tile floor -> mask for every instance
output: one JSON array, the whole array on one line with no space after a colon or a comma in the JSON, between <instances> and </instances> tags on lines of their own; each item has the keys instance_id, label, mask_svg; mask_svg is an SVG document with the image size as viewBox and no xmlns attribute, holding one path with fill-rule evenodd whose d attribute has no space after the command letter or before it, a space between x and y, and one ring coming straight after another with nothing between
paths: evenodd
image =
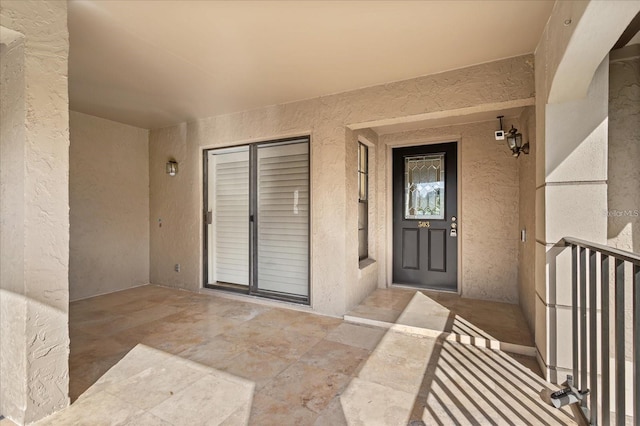
<instances>
[{"instance_id":1,"label":"tile floor","mask_svg":"<svg viewBox=\"0 0 640 426\"><path fill-rule=\"evenodd\" d=\"M490 339L509 344L534 348L534 341L524 317L518 305L463 298L456 294L430 291L417 291L400 287L386 289L377 289L347 315L355 320L363 319L373 323L403 325L480 338ZM429 311L429 316L423 313Z\"/></svg>"},{"instance_id":2,"label":"tile floor","mask_svg":"<svg viewBox=\"0 0 640 426\"><path fill-rule=\"evenodd\" d=\"M146 286L72 303L70 309L70 333L71 337L70 380L73 405L38 423L45 425L200 425L316 425L523 424L574 424L568 412L554 409L543 402L542 396L553 388L539 377L533 359L449 341L349 323L338 319L209 295L192 293L155 286Z\"/></svg>"}]
</instances>

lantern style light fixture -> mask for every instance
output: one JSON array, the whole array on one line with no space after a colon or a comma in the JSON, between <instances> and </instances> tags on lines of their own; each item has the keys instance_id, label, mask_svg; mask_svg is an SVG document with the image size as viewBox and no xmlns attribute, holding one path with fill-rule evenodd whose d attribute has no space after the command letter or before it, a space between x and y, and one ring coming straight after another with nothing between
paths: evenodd
<instances>
[{"instance_id":1,"label":"lantern style light fixture","mask_svg":"<svg viewBox=\"0 0 640 426\"><path fill-rule=\"evenodd\" d=\"M517 158L522 153L529 154L529 144L528 142L523 145L522 134L517 132L519 131L512 125L512 128L508 131L506 135L507 143L512 152L512 155Z\"/></svg>"},{"instance_id":2,"label":"lantern style light fixture","mask_svg":"<svg viewBox=\"0 0 640 426\"><path fill-rule=\"evenodd\" d=\"M495 140L504 140L506 139L508 147L512 151L512 155L517 158L522 153L529 154L530 147L528 142L523 144L522 134L512 125L511 129L506 133L502 128L502 118L505 117L501 115L497 117L500 122L500 130L495 132Z\"/></svg>"},{"instance_id":3,"label":"lantern style light fixture","mask_svg":"<svg viewBox=\"0 0 640 426\"><path fill-rule=\"evenodd\" d=\"M166 172L169 176L173 176L172 177L176 175L178 171L178 164L175 160L171 160L166 163Z\"/></svg>"}]
</instances>

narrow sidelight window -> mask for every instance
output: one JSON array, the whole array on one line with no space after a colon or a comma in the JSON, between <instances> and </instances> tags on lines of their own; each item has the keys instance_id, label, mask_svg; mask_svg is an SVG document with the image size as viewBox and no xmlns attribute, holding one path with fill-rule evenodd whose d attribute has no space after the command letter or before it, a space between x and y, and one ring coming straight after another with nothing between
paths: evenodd
<instances>
[{"instance_id":1,"label":"narrow sidelight window","mask_svg":"<svg viewBox=\"0 0 640 426\"><path fill-rule=\"evenodd\" d=\"M358 146L358 223L359 261L368 258L368 147L359 141Z\"/></svg>"}]
</instances>

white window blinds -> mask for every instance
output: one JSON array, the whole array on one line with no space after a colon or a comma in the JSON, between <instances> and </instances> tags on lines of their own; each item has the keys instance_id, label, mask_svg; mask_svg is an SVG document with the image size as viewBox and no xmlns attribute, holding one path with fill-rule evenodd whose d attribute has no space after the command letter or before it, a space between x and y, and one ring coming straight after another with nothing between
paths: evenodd
<instances>
[{"instance_id":1,"label":"white window blinds","mask_svg":"<svg viewBox=\"0 0 640 426\"><path fill-rule=\"evenodd\" d=\"M273 144L258 146L257 182L258 188L258 289L304 296L308 296L309 198L309 147L306 140L302 143Z\"/></svg>"},{"instance_id":2,"label":"white window blinds","mask_svg":"<svg viewBox=\"0 0 640 426\"><path fill-rule=\"evenodd\" d=\"M211 155L209 163L212 167L212 173L214 189L214 201L213 212L215 237L211 240L216 241L213 249L214 268L215 274L212 281L245 285L249 285L249 150L246 148L239 152L218 153Z\"/></svg>"}]
</instances>

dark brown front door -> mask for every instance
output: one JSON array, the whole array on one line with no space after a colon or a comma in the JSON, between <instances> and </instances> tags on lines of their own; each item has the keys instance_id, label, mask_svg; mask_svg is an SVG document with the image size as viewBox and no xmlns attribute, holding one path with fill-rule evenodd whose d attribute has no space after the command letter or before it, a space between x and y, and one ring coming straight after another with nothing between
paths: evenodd
<instances>
[{"instance_id":1,"label":"dark brown front door","mask_svg":"<svg viewBox=\"0 0 640 426\"><path fill-rule=\"evenodd\" d=\"M397 284L407 284L429 289L457 291L458 218L457 205L457 142L393 149L393 282Z\"/></svg>"}]
</instances>

